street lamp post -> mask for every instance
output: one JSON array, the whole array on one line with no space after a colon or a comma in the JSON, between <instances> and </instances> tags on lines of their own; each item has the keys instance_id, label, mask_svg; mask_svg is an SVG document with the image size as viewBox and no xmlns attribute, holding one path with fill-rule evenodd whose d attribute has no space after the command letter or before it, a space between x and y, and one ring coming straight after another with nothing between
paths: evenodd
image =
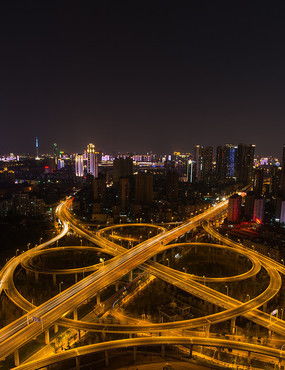
<instances>
[{"instance_id":1,"label":"street lamp post","mask_svg":"<svg viewBox=\"0 0 285 370\"><path fill-rule=\"evenodd\" d=\"M59 293L61 293L61 287L63 283L63 282L62 280L59 284Z\"/></svg>"},{"instance_id":2,"label":"street lamp post","mask_svg":"<svg viewBox=\"0 0 285 370\"><path fill-rule=\"evenodd\" d=\"M227 285L225 286L227 293L228 296L229 294L229 287Z\"/></svg>"}]
</instances>

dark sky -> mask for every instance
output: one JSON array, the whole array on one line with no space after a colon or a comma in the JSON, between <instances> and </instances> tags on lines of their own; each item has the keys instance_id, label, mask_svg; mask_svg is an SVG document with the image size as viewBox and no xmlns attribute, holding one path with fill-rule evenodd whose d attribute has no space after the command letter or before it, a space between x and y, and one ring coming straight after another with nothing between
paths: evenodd
<instances>
[{"instance_id":1,"label":"dark sky","mask_svg":"<svg viewBox=\"0 0 285 370\"><path fill-rule=\"evenodd\" d=\"M254 1L120 1L97 0L91 1L2 0L0 6L0 152L31 152L35 136L39 136L42 150L49 150L52 142L57 142L61 148L67 151L80 151L90 141L103 151L147 151L162 152L176 150L191 151L193 144L255 143L260 154L279 154L285 138L285 1L266 2Z\"/></svg>"}]
</instances>

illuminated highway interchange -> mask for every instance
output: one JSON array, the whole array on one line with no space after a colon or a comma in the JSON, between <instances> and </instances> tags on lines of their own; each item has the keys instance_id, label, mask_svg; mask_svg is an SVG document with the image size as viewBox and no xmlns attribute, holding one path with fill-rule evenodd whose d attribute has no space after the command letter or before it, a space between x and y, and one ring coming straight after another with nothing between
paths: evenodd
<instances>
[{"instance_id":1,"label":"illuminated highway interchange","mask_svg":"<svg viewBox=\"0 0 285 370\"><path fill-rule=\"evenodd\" d=\"M135 360L140 347L160 348L159 355L163 358L167 357L170 348L174 348L188 361L194 360L220 368L237 368L237 362L242 361L238 368L283 368L285 357L284 347L285 321L275 313L267 312L267 303L278 294L282 286L282 276L285 272L284 265L220 234L213 226L226 215L227 200L222 201L177 226L146 224L125 224L113 225L97 230L92 230L71 213L73 198L69 197L57 207L56 212L61 228L57 236L11 259L2 269L0 275L0 293L5 295L24 312L22 316L0 330L0 353L4 368L13 360L15 367L21 369L34 369L56 364L63 366L73 360L73 366L80 368L81 356L100 352L107 368L115 349L129 348ZM157 278L216 307L215 312L199 317L182 320L165 322L152 322L146 317L132 317L125 314L123 308L139 294L149 287ZM193 248L201 250L207 248L217 249L219 253L233 253L246 259L251 267L246 271L233 276L221 277L200 276L172 268L168 260L178 253L186 253ZM15 271L20 268L37 281L46 275L53 284L59 286L59 293L38 306L24 297L15 284ZM37 265L37 258L73 251L95 252L110 258L100 258L99 263L84 267L61 268L44 268ZM257 277L262 269L267 274L268 284L263 291L253 297L248 294L243 302L229 295L229 286L231 282L240 282ZM268 337L272 340L265 342L256 337L246 341L245 336L237 333L236 321L237 317L243 317L268 331ZM51 331L55 334L55 340L60 327L61 331L72 330L75 335L69 341L68 348L59 347L56 351L51 351ZM45 345L30 355L22 362L20 349L39 335L44 335ZM142 241L138 238L121 235L123 228L148 229L147 237ZM81 240L81 246L58 246L58 241L65 238L69 232L75 233ZM98 342L87 345L76 345L83 337L92 332L100 335ZM215 324L230 322L227 336L218 335L211 329ZM112 286L116 289L114 295L104 301L100 298L105 289ZM66 288L63 281L57 283L60 275L74 277L73 283ZM103 318L111 315L116 319L112 322L94 320L94 313ZM78 320L79 308L84 305L90 307L84 315ZM201 232L211 238L211 243L197 240ZM188 234L191 240L186 242L179 239ZM212 284L222 284L222 289L216 290ZM135 284L135 288L128 290L130 284ZM228 356L221 355L228 350ZM108 341L105 335L110 335Z\"/></svg>"}]
</instances>

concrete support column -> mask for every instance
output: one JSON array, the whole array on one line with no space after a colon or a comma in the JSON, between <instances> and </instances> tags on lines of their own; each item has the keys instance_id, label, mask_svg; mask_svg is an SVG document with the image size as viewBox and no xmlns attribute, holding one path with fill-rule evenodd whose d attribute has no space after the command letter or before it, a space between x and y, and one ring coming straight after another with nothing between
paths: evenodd
<instances>
[{"instance_id":1,"label":"concrete support column","mask_svg":"<svg viewBox=\"0 0 285 370\"><path fill-rule=\"evenodd\" d=\"M161 349L161 355L164 359L165 355L165 346L166 345L162 344Z\"/></svg>"},{"instance_id":2,"label":"concrete support column","mask_svg":"<svg viewBox=\"0 0 285 370\"><path fill-rule=\"evenodd\" d=\"M164 251L162 255L162 260L165 261L166 259L166 251Z\"/></svg>"},{"instance_id":3,"label":"concrete support column","mask_svg":"<svg viewBox=\"0 0 285 370\"><path fill-rule=\"evenodd\" d=\"M54 272L52 275L53 281L53 285L56 286L56 275Z\"/></svg>"},{"instance_id":4,"label":"concrete support column","mask_svg":"<svg viewBox=\"0 0 285 370\"><path fill-rule=\"evenodd\" d=\"M221 355L220 357L221 351L221 350L219 346L217 353L217 359L220 360L220 359Z\"/></svg>"},{"instance_id":5,"label":"concrete support column","mask_svg":"<svg viewBox=\"0 0 285 370\"><path fill-rule=\"evenodd\" d=\"M251 353L252 352L248 351L248 356L247 361L250 366L251 360Z\"/></svg>"},{"instance_id":6,"label":"concrete support column","mask_svg":"<svg viewBox=\"0 0 285 370\"><path fill-rule=\"evenodd\" d=\"M262 309L265 313L267 309L267 302L265 302L262 307Z\"/></svg>"},{"instance_id":7,"label":"concrete support column","mask_svg":"<svg viewBox=\"0 0 285 370\"><path fill-rule=\"evenodd\" d=\"M129 333L129 338L132 338L133 334L132 336L132 333Z\"/></svg>"},{"instance_id":8,"label":"concrete support column","mask_svg":"<svg viewBox=\"0 0 285 370\"><path fill-rule=\"evenodd\" d=\"M78 312L76 308L73 312L73 320L78 320Z\"/></svg>"},{"instance_id":9,"label":"concrete support column","mask_svg":"<svg viewBox=\"0 0 285 370\"><path fill-rule=\"evenodd\" d=\"M233 333L233 336L236 332L236 317L235 317L231 319L230 331L232 335Z\"/></svg>"},{"instance_id":10,"label":"concrete support column","mask_svg":"<svg viewBox=\"0 0 285 370\"><path fill-rule=\"evenodd\" d=\"M129 282L132 282L133 278L133 271L130 271L129 276Z\"/></svg>"},{"instance_id":11,"label":"concrete support column","mask_svg":"<svg viewBox=\"0 0 285 370\"><path fill-rule=\"evenodd\" d=\"M80 362L79 357L75 357L76 365L76 370L79 370L80 368Z\"/></svg>"},{"instance_id":12,"label":"concrete support column","mask_svg":"<svg viewBox=\"0 0 285 370\"><path fill-rule=\"evenodd\" d=\"M157 260L157 255L154 255L153 257L153 261L156 262Z\"/></svg>"},{"instance_id":13,"label":"concrete support column","mask_svg":"<svg viewBox=\"0 0 285 370\"><path fill-rule=\"evenodd\" d=\"M100 298L100 293L97 293L96 298L96 304L99 305L101 301Z\"/></svg>"},{"instance_id":14,"label":"concrete support column","mask_svg":"<svg viewBox=\"0 0 285 370\"><path fill-rule=\"evenodd\" d=\"M79 282L78 281L78 275L79 274L75 273L75 283Z\"/></svg>"},{"instance_id":15,"label":"concrete support column","mask_svg":"<svg viewBox=\"0 0 285 370\"><path fill-rule=\"evenodd\" d=\"M56 323L54 326L54 333L56 334L58 331L58 326Z\"/></svg>"},{"instance_id":16,"label":"concrete support column","mask_svg":"<svg viewBox=\"0 0 285 370\"><path fill-rule=\"evenodd\" d=\"M137 347L134 347L133 350L133 359L135 363L136 361Z\"/></svg>"},{"instance_id":17,"label":"concrete support column","mask_svg":"<svg viewBox=\"0 0 285 370\"><path fill-rule=\"evenodd\" d=\"M109 361L108 352L109 351L105 350L105 366L108 367L109 365Z\"/></svg>"},{"instance_id":18,"label":"concrete support column","mask_svg":"<svg viewBox=\"0 0 285 370\"><path fill-rule=\"evenodd\" d=\"M205 330L205 336L208 337L209 337L210 333L210 329L211 325L209 324L210 325L206 325Z\"/></svg>"},{"instance_id":19,"label":"concrete support column","mask_svg":"<svg viewBox=\"0 0 285 370\"><path fill-rule=\"evenodd\" d=\"M39 279L39 273L37 272L35 272L35 279L37 283Z\"/></svg>"},{"instance_id":20,"label":"concrete support column","mask_svg":"<svg viewBox=\"0 0 285 370\"><path fill-rule=\"evenodd\" d=\"M49 344L50 342L50 340L49 329L46 329L45 332L45 344Z\"/></svg>"},{"instance_id":21,"label":"concrete support column","mask_svg":"<svg viewBox=\"0 0 285 370\"><path fill-rule=\"evenodd\" d=\"M17 348L14 353L14 363L16 367L20 365L19 351Z\"/></svg>"},{"instance_id":22,"label":"concrete support column","mask_svg":"<svg viewBox=\"0 0 285 370\"><path fill-rule=\"evenodd\" d=\"M116 282L115 287L116 292L118 292L119 288L119 283L117 283Z\"/></svg>"},{"instance_id":23,"label":"concrete support column","mask_svg":"<svg viewBox=\"0 0 285 370\"><path fill-rule=\"evenodd\" d=\"M191 359L193 355L193 345L190 345L189 358Z\"/></svg>"}]
</instances>

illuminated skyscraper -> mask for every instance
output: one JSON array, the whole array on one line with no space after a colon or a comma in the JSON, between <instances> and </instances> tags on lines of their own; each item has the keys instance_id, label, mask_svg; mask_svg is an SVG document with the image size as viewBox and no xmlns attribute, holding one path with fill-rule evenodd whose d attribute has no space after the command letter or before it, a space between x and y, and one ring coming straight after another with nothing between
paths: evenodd
<instances>
[{"instance_id":1,"label":"illuminated skyscraper","mask_svg":"<svg viewBox=\"0 0 285 370\"><path fill-rule=\"evenodd\" d=\"M199 182L200 181L201 181L202 160L201 151L201 145L195 145L194 150L194 173L195 181Z\"/></svg>"},{"instance_id":2,"label":"illuminated skyscraper","mask_svg":"<svg viewBox=\"0 0 285 370\"><path fill-rule=\"evenodd\" d=\"M93 175L96 179L98 176L98 153L95 152L95 145L91 143L87 145L87 173Z\"/></svg>"},{"instance_id":3,"label":"illuminated skyscraper","mask_svg":"<svg viewBox=\"0 0 285 370\"><path fill-rule=\"evenodd\" d=\"M187 159L187 181L191 183L193 182L193 162L190 158L188 161Z\"/></svg>"},{"instance_id":4,"label":"illuminated skyscraper","mask_svg":"<svg viewBox=\"0 0 285 370\"><path fill-rule=\"evenodd\" d=\"M254 202L253 217L253 221L257 223L261 223L263 222L264 214L264 199L262 198L256 198Z\"/></svg>"},{"instance_id":5,"label":"illuminated skyscraper","mask_svg":"<svg viewBox=\"0 0 285 370\"><path fill-rule=\"evenodd\" d=\"M285 225L285 201L283 201L281 202L280 217L280 223L284 225Z\"/></svg>"},{"instance_id":6,"label":"illuminated skyscraper","mask_svg":"<svg viewBox=\"0 0 285 370\"><path fill-rule=\"evenodd\" d=\"M37 160L41 159L39 157L39 141L37 136L35 139L36 154L36 160Z\"/></svg>"},{"instance_id":7,"label":"illuminated skyscraper","mask_svg":"<svg viewBox=\"0 0 285 370\"><path fill-rule=\"evenodd\" d=\"M213 171L213 147L210 146L204 147L200 145L196 145L194 148L194 163L195 161L194 170L195 179L197 182L202 181L209 181Z\"/></svg>"},{"instance_id":8,"label":"illuminated skyscraper","mask_svg":"<svg viewBox=\"0 0 285 370\"><path fill-rule=\"evenodd\" d=\"M228 221L233 223L238 222L240 221L241 213L241 207L242 197L236 193L229 198L228 209Z\"/></svg>"},{"instance_id":9,"label":"illuminated skyscraper","mask_svg":"<svg viewBox=\"0 0 285 370\"><path fill-rule=\"evenodd\" d=\"M280 194L283 200L285 199L285 146L284 144L283 149L282 164L282 168L280 182Z\"/></svg>"},{"instance_id":10,"label":"illuminated skyscraper","mask_svg":"<svg viewBox=\"0 0 285 370\"><path fill-rule=\"evenodd\" d=\"M216 170L217 178L220 180L224 180L228 178L232 178L236 176L236 163L237 147L233 145L229 144L225 144L227 145L217 147L216 164Z\"/></svg>"},{"instance_id":11,"label":"illuminated skyscraper","mask_svg":"<svg viewBox=\"0 0 285 370\"><path fill-rule=\"evenodd\" d=\"M57 169L59 170L63 168L64 168L65 164L64 160L62 159L58 159L57 164Z\"/></svg>"},{"instance_id":12,"label":"illuminated skyscraper","mask_svg":"<svg viewBox=\"0 0 285 370\"><path fill-rule=\"evenodd\" d=\"M83 159L83 155L79 154L76 154L75 159L75 172L76 176L81 177L85 176L84 175L84 168Z\"/></svg>"}]
</instances>

